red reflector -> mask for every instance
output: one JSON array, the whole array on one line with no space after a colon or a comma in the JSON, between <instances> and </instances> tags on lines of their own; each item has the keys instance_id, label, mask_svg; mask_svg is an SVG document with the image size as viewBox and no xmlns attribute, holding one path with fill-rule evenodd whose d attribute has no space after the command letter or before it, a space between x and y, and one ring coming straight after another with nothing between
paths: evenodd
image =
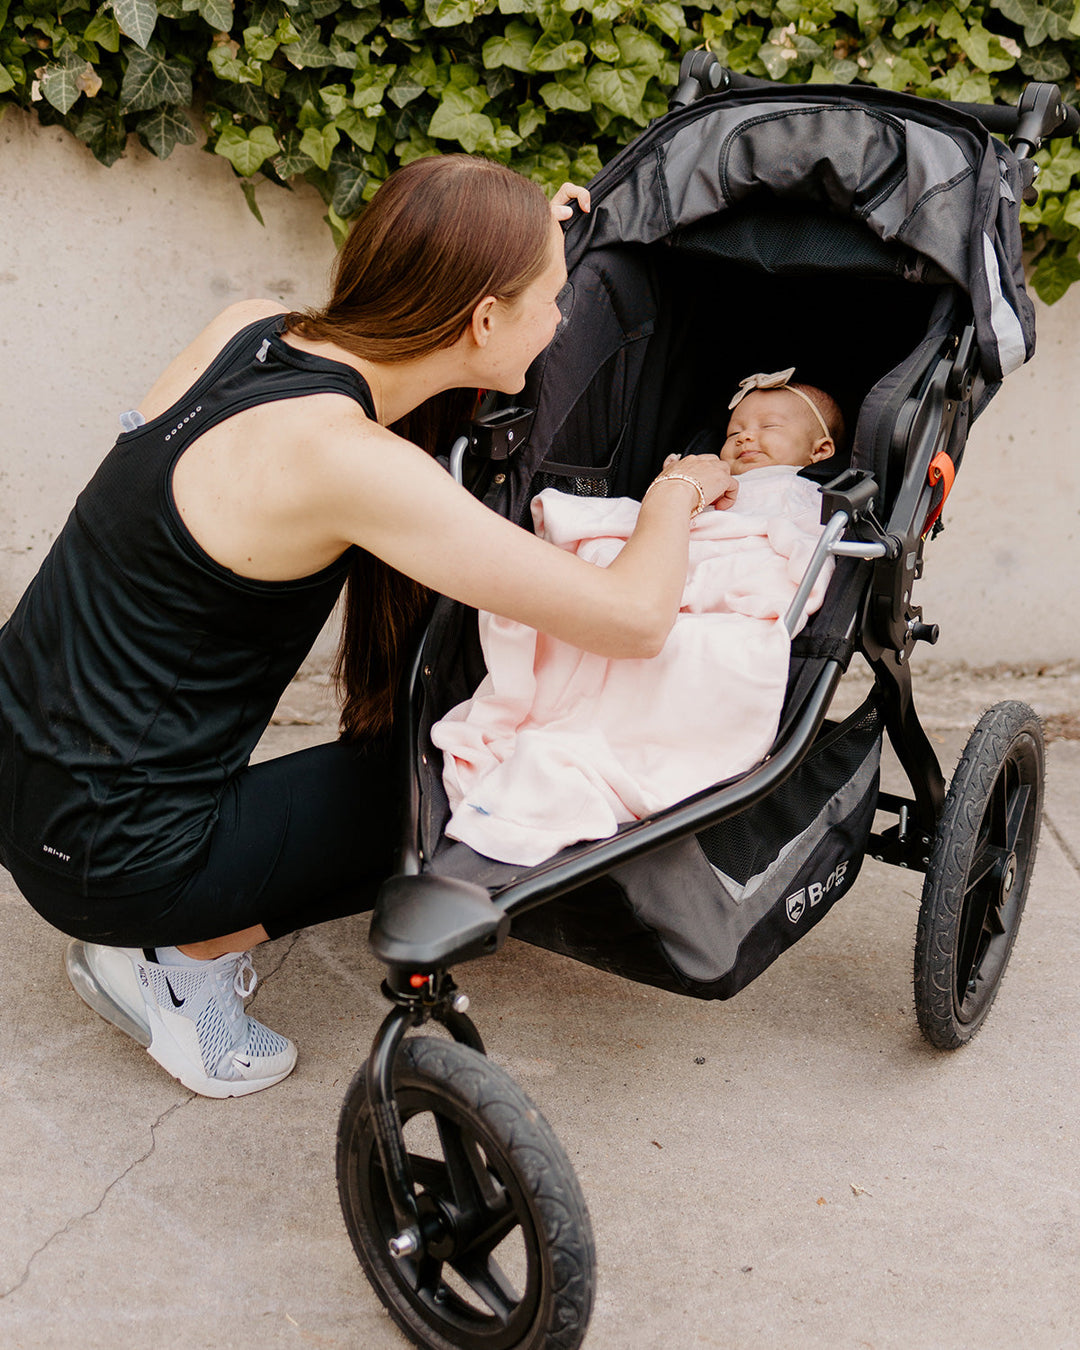
<instances>
[{"instance_id":1,"label":"red reflector","mask_svg":"<svg viewBox=\"0 0 1080 1350\"><path fill-rule=\"evenodd\" d=\"M410 986L415 989L421 988L428 983L428 977L422 974L414 974L409 977Z\"/></svg>"}]
</instances>

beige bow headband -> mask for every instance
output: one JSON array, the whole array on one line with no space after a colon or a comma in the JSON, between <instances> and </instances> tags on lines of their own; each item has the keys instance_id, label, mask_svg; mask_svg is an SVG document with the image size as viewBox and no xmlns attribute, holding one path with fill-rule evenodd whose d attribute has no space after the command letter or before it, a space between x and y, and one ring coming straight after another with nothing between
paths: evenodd
<instances>
[{"instance_id":1,"label":"beige bow headband","mask_svg":"<svg viewBox=\"0 0 1080 1350\"><path fill-rule=\"evenodd\" d=\"M769 374L759 373L749 376L739 382L739 387L729 403L729 410L733 410L748 394L760 390L786 389L804 401L816 418L826 438L832 439L832 435L819 409L808 395L789 383L795 372L795 367Z\"/></svg>"}]
</instances>

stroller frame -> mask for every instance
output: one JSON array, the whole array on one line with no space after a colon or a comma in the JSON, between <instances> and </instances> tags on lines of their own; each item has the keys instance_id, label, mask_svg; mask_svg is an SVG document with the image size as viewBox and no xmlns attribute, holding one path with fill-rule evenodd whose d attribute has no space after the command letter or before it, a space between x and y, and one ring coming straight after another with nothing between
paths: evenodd
<instances>
[{"instance_id":1,"label":"stroller frame","mask_svg":"<svg viewBox=\"0 0 1080 1350\"><path fill-rule=\"evenodd\" d=\"M478 1154L457 1103L459 1166L472 1165L473 1214L455 1183L455 1203L431 1195L406 1144L399 1101L402 1046L406 1033L433 1019L470 1055L483 1056L485 1047L449 968L500 949L515 917L605 875L613 866L714 826L770 794L793 773L819 732L850 656L857 649L867 660L887 735L912 788L910 798L879 792L876 810L895 822L870 834L868 853L891 864L925 873L947 870L955 839L941 837L950 815L945 776L914 705L910 659L917 642L937 642L938 632L911 598L922 569L923 551L952 483L953 463L946 454L958 418L967 417L981 375L972 323L943 343L914 397L907 399L893 435L905 445L905 470L884 523L873 512L879 485L863 470L848 469L822 489L823 538L789 617L789 631L813 579L830 556L849 560L850 582L866 594L843 634L842 650L827 658L797 695L767 760L737 778L635 823L608 839L580 847L494 889L426 871L419 838L418 695L425 664L423 637L400 695L396 727L405 749L400 758L404 826L398 871L380 893L370 933L371 949L389 968L382 990L392 1004L347 1098L339 1131L339 1185L351 1235L366 1272L402 1329L420 1345L573 1347L581 1343L591 1301L591 1287L577 1298L575 1327L536 1329L534 1277L518 1303L483 1266L483 1247L509 1224L505 1189L493 1199L491 1177L504 1177L482 1127ZM963 931L953 942L945 990L930 954L924 959L921 1026L932 1043L950 1049L973 1036L992 1003L1018 923L1037 835L1043 753L1036 718L1020 705L1006 703L981 723L955 779L983 781L988 801L1007 778L1003 843L995 844L982 915L953 915ZM1011 147L1032 181L1030 156L1046 136L1076 129L1054 86L1032 85L1016 109L966 109L996 128L1012 130ZM531 413L506 408L475 423L450 453L451 471L462 482L467 458L490 474L509 458ZM718 88L763 84L729 75L705 52L686 57L673 109ZM428 1286L443 1261L460 1270L494 1315L490 1324ZM1015 908L965 1021L964 989L980 979L979 933L998 925L1010 902ZM355 1192L369 1184L373 1169L382 1170L381 1219L373 1233L371 1212L359 1217ZM570 1196L582 1234L578 1253L587 1267L592 1244L583 1205ZM365 1172L356 1160L356 1132L361 1125L373 1137ZM919 917L923 948L940 946L940 935L931 917ZM992 740L998 761L987 766L985 748ZM404 1296L387 1290L394 1270ZM372 1250L373 1239L386 1244L382 1255ZM961 901L972 887L960 880Z\"/></svg>"}]
</instances>

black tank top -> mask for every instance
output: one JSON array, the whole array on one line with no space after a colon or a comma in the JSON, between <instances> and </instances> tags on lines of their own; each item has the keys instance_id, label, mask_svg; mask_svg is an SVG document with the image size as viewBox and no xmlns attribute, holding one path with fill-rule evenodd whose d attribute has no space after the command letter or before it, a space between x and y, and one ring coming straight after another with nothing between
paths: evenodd
<instances>
[{"instance_id":1,"label":"black tank top","mask_svg":"<svg viewBox=\"0 0 1080 1350\"><path fill-rule=\"evenodd\" d=\"M179 403L150 423L122 435L81 495L35 579L0 634L0 853L84 894L126 894L172 881L199 864L227 780L245 766L279 699L333 608L348 568L348 553L317 574L296 581L268 582L243 578L215 562L197 544L179 517L171 489L172 469L190 441L237 411L278 400L331 391L347 395L376 417L368 386L353 368L293 349L281 339L282 319L274 316L238 332Z\"/></svg>"}]
</instances>

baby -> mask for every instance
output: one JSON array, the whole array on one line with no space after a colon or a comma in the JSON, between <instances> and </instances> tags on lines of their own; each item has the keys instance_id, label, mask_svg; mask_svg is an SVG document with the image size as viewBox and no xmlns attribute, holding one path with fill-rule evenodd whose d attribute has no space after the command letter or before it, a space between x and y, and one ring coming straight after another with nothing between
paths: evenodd
<instances>
[{"instance_id":1,"label":"baby","mask_svg":"<svg viewBox=\"0 0 1080 1350\"><path fill-rule=\"evenodd\" d=\"M844 438L844 422L840 408L828 393L811 385L790 382L796 370L790 369L772 374L755 374L743 380L729 405L732 412L720 458L731 466L733 475L741 475L753 469L787 465L797 470L831 457Z\"/></svg>"}]
</instances>

